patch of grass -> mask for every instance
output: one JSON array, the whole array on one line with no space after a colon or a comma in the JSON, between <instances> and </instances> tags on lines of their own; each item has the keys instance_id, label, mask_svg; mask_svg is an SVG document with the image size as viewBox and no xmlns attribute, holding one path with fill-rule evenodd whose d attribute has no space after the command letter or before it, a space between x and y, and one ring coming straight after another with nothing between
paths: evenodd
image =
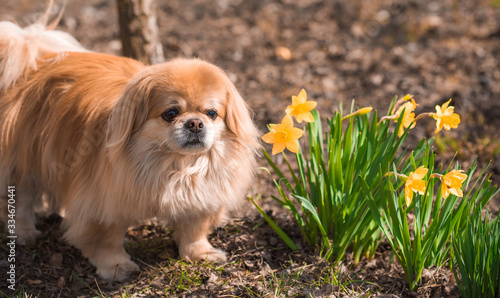
<instances>
[{"instance_id":1,"label":"patch of grass","mask_svg":"<svg viewBox=\"0 0 500 298\"><path fill-rule=\"evenodd\" d=\"M220 275L223 270L223 267L218 266L213 263L204 261L190 264L183 260L177 260L171 259L167 265L158 267L164 273L163 282L165 287L161 290L166 294L179 294L185 292L191 292L191 289L200 287L205 283L211 274Z\"/></svg>"},{"instance_id":2,"label":"patch of grass","mask_svg":"<svg viewBox=\"0 0 500 298\"><path fill-rule=\"evenodd\" d=\"M12 298L16 297L31 298L36 298L41 297L40 294L36 294L36 295L28 293L24 288L24 287L21 286L21 288L10 294L0 290L0 294L4 295L3 296L3 297Z\"/></svg>"},{"instance_id":3,"label":"patch of grass","mask_svg":"<svg viewBox=\"0 0 500 298\"><path fill-rule=\"evenodd\" d=\"M360 296L367 290L360 287L355 285L364 284L369 284L373 285L377 288L380 288L380 286L374 283L368 281L355 279L351 278L352 271L351 273L348 268L341 263L337 264L337 265L328 262L327 266L323 267L318 275L317 280L313 282L317 289L324 289L325 287L331 285L334 295L338 295L342 294L347 295L353 295ZM370 295L368 293L367 297Z\"/></svg>"},{"instance_id":4,"label":"patch of grass","mask_svg":"<svg viewBox=\"0 0 500 298\"><path fill-rule=\"evenodd\" d=\"M300 268L289 270L283 271L279 273L271 272L271 273L267 280L267 284L269 292L276 296L281 296L282 294L287 295L288 292L294 288L296 288L301 285L300 278L304 272L304 268ZM264 286L266 282L263 280Z\"/></svg>"},{"instance_id":5,"label":"patch of grass","mask_svg":"<svg viewBox=\"0 0 500 298\"><path fill-rule=\"evenodd\" d=\"M244 286L244 294L251 297L316 297L349 296L354 294L358 295L366 291L352 284L357 283L368 283L370 282L359 280L352 280L349 276L349 271L345 266L332 264L324 261L320 261L316 263L296 265L292 260L290 265L282 269L278 269L267 271L265 270L261 272L261 276L257 284Z\"/></svg>"},{"instance_id":6,"label":"patch of grass","mask_svg":"<svg viewBox=\"0 0 500 298\"><path fill-rule=\"evenodd\" d=\"M121 289L125 291L120 294L120 297L125 298L132 297L132 296L129 292L129 288L133 288L133 285L129 285L124 287Z\"/></svg>"},{"instance_id":7,"label":"patch of grass","mask_svg":"<svg viewBox=\"0 0 500 298\"><path fill-rule=\"evenodd\" d=\"M346 285L347 284L344 280L344 274L347 272L343 272L342 263L337 264L339 265L330 264L322 269L316 281L314 281L314 285L319 288L320 288L326 284L330 284L332 285L339 286L341 290L345 291L347 290Z\"/></svg>"},{"instance_id":8,"label":"patch of grass","mask_svg":"<svg viewBox=\"0 0 500 298\"><path fill-rule=\"evenodd\" d=\"M265 268L261 273L260 279L252 285L250 284L243 286L246 294L252 297L288 297L303 294L303 289L308 287L306 280L310 279L304 277L306 269L312 265L306 265L292 268L294 266L281 270L270 270L270 268Z\"/></svg>"}]
</instances>

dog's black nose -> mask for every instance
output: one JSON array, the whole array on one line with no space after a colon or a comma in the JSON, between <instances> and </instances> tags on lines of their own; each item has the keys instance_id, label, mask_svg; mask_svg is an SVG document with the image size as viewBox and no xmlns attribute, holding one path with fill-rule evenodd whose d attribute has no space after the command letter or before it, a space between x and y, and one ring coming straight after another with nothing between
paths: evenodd
<instances>
[{"instance_id":1,"label":"dog's black nose","mask_svg":"<svg viewBox=\"0 0 500 298\"><path fill-rule=\"evenodd\" d=\"M200 133L203 129L204 125L202 120L195 118L191 119L190 119L185 123L184 127L194 133Z\"/></svg>"}]
</instances>

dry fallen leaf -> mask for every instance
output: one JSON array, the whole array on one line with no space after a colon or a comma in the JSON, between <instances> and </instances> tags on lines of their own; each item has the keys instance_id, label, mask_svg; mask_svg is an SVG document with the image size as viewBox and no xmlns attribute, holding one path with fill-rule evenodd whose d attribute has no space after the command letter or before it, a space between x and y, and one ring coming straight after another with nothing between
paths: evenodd
<instances>
[{"instance_id":1,"label":"dry fallen leaf","mask_svg":"<svg viewBox=\"0 0 500 298\"><path fill-rule=\"evenodd\" d=\"M57 285L60 289L61 288L65 285L65 279L62 275L58 280Z\"/></svg>"},{"instance_id":2,"label":"dry fallen leaf","mask_svg":"<svg viewBox=\"0 0 500 298\"><path fill-rule=\"evenodd\" d=\"M43 282L40 280L34 280L28 279L27 283L30 285L39 285Z\"/></svg>"},{"instance_id":3,"label":"dry fallen leaf","mask_svg":"<svg viewBox=\"0 0 500 298\"><path fill-rule=\"evenodd\" d=\"M210 275L209 280L208 278L207 284L216 284L218 279L219 279L218 275L217 275L212 272Z\"/></svg>"}]
</instances>

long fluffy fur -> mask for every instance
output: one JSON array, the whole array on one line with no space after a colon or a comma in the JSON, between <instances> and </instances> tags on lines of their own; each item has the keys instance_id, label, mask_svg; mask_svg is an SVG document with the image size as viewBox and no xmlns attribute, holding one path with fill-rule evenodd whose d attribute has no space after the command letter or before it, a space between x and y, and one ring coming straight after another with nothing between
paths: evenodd
<instances>
[{"instance_id":1,"label":"long fluffy fur","mask_svg":"<svg viewBox=\"0 0 500 298\"><path fill-rule=\"evenodd\" d=\"M146 66L132 59L88 52L72 37L64 32L47 30L39 24L22 29L10 22L0 22L0 200L3 206L2 217L6 217L5 202L7 185L17 185L21 209L18 217L20 238L27 241L36 236L32 206L45 192L55 203L56 207L65 218L66 239L81 250L97 268L97 272L104 278L123 279L129 271L137 270L122 248L123 235L127 226L152 217L166 219L176 230L176 237L182 257L189 259L205 258L223 262L226 256L209 245L206 236L228 210L235 210L240 206L254 174L258 132L252 121L246 104L222 70L204 61L191 59L179 59L153 66ZM164 131L178 132L161 121L161 114L171 103L180 101L187 113L205 119L200 111L208 101L218 106L219 119L207 123L215 140L208 150L190 153L175 148L175 140Z\"/></svg>"},{"instance_id":2,"label":"long fluffy fur","mask_svg":"<svg viewBox=\"0 0 500 298\"><path fill-rule=\"evenodd\" d=\"M23 29L11 22L3 21L0 25L0 93L2 93L26 74L29 69L36 69L37 65L37 59L47 54L71 51L74 52L85 52L86 50L70 35L64 32L55 30L47 31L43 24L37 23L29 26Z\"/></svg>"}]
</instances>

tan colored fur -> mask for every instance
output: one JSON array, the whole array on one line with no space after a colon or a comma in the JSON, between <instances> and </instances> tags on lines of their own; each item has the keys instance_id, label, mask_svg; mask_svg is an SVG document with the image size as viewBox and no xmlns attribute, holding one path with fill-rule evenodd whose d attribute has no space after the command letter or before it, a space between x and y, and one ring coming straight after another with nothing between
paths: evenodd
<instances>
[{"instance_id":1,"label":"tan colored fur","mask_svg":"<svg viewBox=\"0 0 500 298\"><path fill-rule=\"evenodd\" d=\"M18 235L21 242L32 241L39 234L34 225L33 206L46 192L60 213L64 214L65 238L95 265L100 277L121 280L130 272L138 269L122 247L127 227L147 218L156 217L167 220L174 229L181 257L191 260L208 259L223 263L226 259L225 254L208 243L207 237L228 211L237 209L243 201L248 187L254 174L258 132L251 120L247 106L224 72L212 64L196 59L178 59L158 65L146 66L132 59L82 51L77 43L72 51L58 50L57 46L41 48L35 40L18 38L14 45L0 32L0 208L5 222L7 185L16 185L21 208L18 212ZM185 123L194 117L203 122L206 133L202 148L188 148L181 142L186 132ZM30 49L36 53L36 60L7 51L7 45ZM162 113L173 106L179 110L179 114L171 123L162 119ZM213 120L207 116L207 110L215 109L219 116ZM17 59L15 63L2 63L7 59Z\"/></svg>"}]
</instances>

